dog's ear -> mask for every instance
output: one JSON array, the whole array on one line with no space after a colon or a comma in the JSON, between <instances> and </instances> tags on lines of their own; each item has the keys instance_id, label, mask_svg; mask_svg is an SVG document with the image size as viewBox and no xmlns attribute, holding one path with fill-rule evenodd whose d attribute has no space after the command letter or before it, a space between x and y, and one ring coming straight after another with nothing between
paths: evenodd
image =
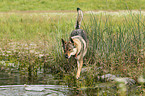
<instances>
[{"instance_id":1,"label":"dog's ear","mask_svg":"<svg viewBox=\"0 0 145 96\"><path fill-rule=\"evenodd\" d=\"M63 40L65 39L61 39L63 45L67 42Z\"/></svg>"},{"instance_id":2,"label":"dog's ear","mask_svg":"<svg viewBox=\"0 0 145 96\"><path fill-rule=\"evenodd\" d=\"M61 40L62 42L62 46L65 50L65 48L66 40L65 42L62 38Z\"/></svg>"},{"instance_id":3,"label":"dog's ear","mask_svg":"<svg viewBox=\"0 0 145 96\"><path fill-rule=\"evenodd\" d=\"M74 43L74 42L72 38L70 38L71 43L75 44Z\"/></svg>"}]
</instances>

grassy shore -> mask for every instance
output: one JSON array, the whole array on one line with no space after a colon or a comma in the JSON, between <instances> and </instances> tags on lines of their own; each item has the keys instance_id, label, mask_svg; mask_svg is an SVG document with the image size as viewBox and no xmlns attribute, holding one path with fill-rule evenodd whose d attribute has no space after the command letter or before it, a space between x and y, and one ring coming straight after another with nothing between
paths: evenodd
<instances>
[{"instance_id":1,"label":"grassy shore","mask_svg":"<svg viewBox=\"0 0 145 96\"><path fill-rule=\"evenodd\" d=\"M90 0L88 3L88 0L57 0L26 0L1 0L0 3L0 7L0 11L18 11L35 10L76 10L73 8L79 7L83 9L84 11L93 10L125 10L130 9L137 10L141 9L144 10L145 8L144 3L145 5L145 1L143 0L100 0Z\"/></svg>"},{"instance_id":2,"label":"grassy shore","mask_svg":"<svg viewBox=\"0 0 145 96\"><path fill-rule=\"evenodd\" d=\"M87 14L89 13L84 14L84 18L82 27L87 33L89 37L90 45L87 55L85 59L85 66L92 66L92 68L101 67L104 71L99 74L109 73L116 74L120 74L123 76L127 76L132 78L136 78L143 73L144 63L144 54L145 30L144 15L140 13L135 14L130 12L125 15L116 15L108 14L104 15L104 13L96 14ZM46 59L45 63L47 62L51 62L51 64L48 63L49 66L53 66L62 72L66 72L72 65L68 65L69 60L65 60L63 54L61 46L61 38L65 38L67 40L71 31L74 29L75 21L76 14L72 13L62 13L58 14L40 13L19 13L15 14L3 13L0 16L0 26L3 26L0 28L1 34L0 32L1 50L1 57L3 54L5 55L10 51L16 55L20 55L17 59L24 60L23 54L27 55L29 56L28 60L34 56L37 55Z\"/></svg>"},{"instance_id":3,"label":"grassy shore","mask_svg":"<svg viewBox=\"0 0 145 96\"><path fill-rule=\"evenodd\" d=\"M71 87L95 87L99 82L98 77L107 74L112 74L121 77L127 77L135 80L137 84L140 84L138 78L144 78L145 74L145 11L128 11L131 10L136 10L145 9L145 0L101 0L92 0L88 2L87 0L72 0L68 1L64 0L52 0L51 2L46 0L1 0L0 3L0 21L0 70L11 71L10 68L16 68L20 72L20 77L25 76L28 80L32 79L36 79L39 72L54 74L58 77L66 81L65 85L66 84ZM89 48L87 54L84 59L84 64L80 79L81 81L75 79L77 65L75 60L73 58L65 59L62 49L61 38L68 40L70 34L74 27L76 20L76 7L80 7L84 12L84 17L81 28L82 28L87 32L89 40ZM142 90L136 93L142 95L144 91L144 84L141 85ZM91 9L94 12L90 12ZM99 11L101 10L107 10L105 11Z\"/></svg>"},{"instance_id":4,"label":"grassy shore","mask_svg":"<svg viewBox=\"0 0 145 96\"><path fill-rule=\"evenodd\" d=\"M145 57L145 17L144 13L139 11L135 12L131 11L124 12L101 12L95 13L84 12L84 18L82 24L82 28L87 32L89 40L89 48L87 54L84 59L84 67L88 71L82 72L80 80L82 79L81 83L74 78L76 73L76 61L72 58L67 60L64 57L62 49L61 38L67 40L70 34L74 27L76 20L76 13L29 13L23 13L19 12L17 13L13 12L0 14L0 52L0 68L3 69L9 68L9 66L16 67L19 71L21 75L27 75L29 79L36 76L40 70L44 69L43 71L49 73L54 74L63 79L66 80L66 84L72 87L96 86L97 81L97 77L106 74L112 74L116 75L120 77L128 77L133 79L137 81L139 77L145 74L145 67L144 63ZM45 69L50 69L46 71Z\"/></svg>"}]
</instances>

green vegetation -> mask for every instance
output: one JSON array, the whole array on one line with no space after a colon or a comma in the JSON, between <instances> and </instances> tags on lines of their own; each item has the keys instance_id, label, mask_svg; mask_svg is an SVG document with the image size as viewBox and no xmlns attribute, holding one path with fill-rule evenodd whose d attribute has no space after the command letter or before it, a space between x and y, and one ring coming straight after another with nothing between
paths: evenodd
<instances>
[{"instance_id":1,"label":"green vegetation","mask_svg":"<svg viewBox=\"0 0 145 96\"><path fill-rule=\"evenodd\" d=\"M96 15L85 14L83 25L83 29L88 33L90 43L90 47L87 55L85 61L85 66L90 66L90 65L94 68L99 66L103 69L105 73L120 74L127 77L136 78L143 72L144 50L144 34L145 36L144 29L144 20L144 16L140 13L136 15L130 13L127 15L122 15L118 16L110 15L104 15L100 14ZM69 61L64 58L61 46L61 38L68 39L70 33L74 28L75 20L73 17L77 15L73 13L67 14L39 14L26 14L20 14L22 13L14 14L5 14L1 14L0 23L1 29L0 27L1 34L0 32L1 40L1 50L2 54L9 53L6 51L12 51L18 55L22 54L22 53L26 55L30 55L30 58L25 57L29 60L33 55L41 55L40 57L49 57L45 60L52 62L48 65L54 64L56 68L57 67L63 66L61 69L62 73L72 65L68 65ZM104 74L101 70L100 74ZM17 56L19 57L18 62L21 56Z\"/></svg>"},{"instance_id":2,"label":"green vegetation","mask_svg":"<svg viewBox=\"0 0 145 96\"><path fill-rule=\"evenodd\" d=\"M88 70L82 73L80 78L82 81L77 80L74 78L76 73L76 62L73 58L66 60L63 55L61 42L61 38L65 38L67 41L71 32L74 28L76 14L72 13L1 13L0 16L0 61L5 61L5 63L0 62L0 68L4 69L11 65L9 63L14 63L13 67L17 67L22 77L24 73L28 79L36 79L38 71L42 70L49 73L54 74L66 81L66 84L71 87L96 87L99 82L96 77L101 76L109 73L111 74L118 75L121 77L128 77L133 79L137 81L138 77L145 74L145 67L144 63L145 57L144 58L145 50L145 16L141 12L137 13L127 12L124 14L123 12L118 15L113 13L107 14L102 13L98 14L92 14L84 13L84 19L82 23L82 28L87 32L89 39L89 48L87 54L84 59L84 67L82 68L87 68Z\"/></svg>"},{"instance_id":3,"label":"green vegetation","mask_svg":"<svg viewBox=\"0 0 145 96\"><path fill-rule=\"evenodd\" d=\"M90 1L86 0L0 0L0 11L18 11L35 10L66 10L77 10L74 8L78 7L82 8L84 11L91 10L123 10L130 9L137 10L141 9L144 10L145 8L144 3L145 5L145 1L143 0L88 0Z\"/></svg>"},{"instance_id":4,"label":"green vegetation","mask_svg":"<svg viewBox=\"0 0 145 96\"><path fill-rule=\"evenodd\" d=\"M37 76L39 72L43 71L43 73L53 74L56 79L60 78L65 81L57 84L65 84L70 87L81 88L94 88L93 90L98 90L98 96L99 96L99 92L104 95L111 94L110 95L131 94L127 90L128 88L124 82L129 78L135 80L138 85L141 85L134 91L136 95L137 94L144 95L145 85L145 64L144 66L145 60L145 13L141 11L140 12L136 11L120 11L117 13L118 10L145 10L145 0L92 0L88 2L88 0L32 0L0 0L0 40L0 70L4 70L4 72L11 73L11 69L17 69L20 74L21 81L25 79L27 80L20 83L24 84L24 82L29 84L29 81L33 81L34 85L36 80L42 78ZM68 40L70 34L74 27L76 20L76 13L70 12L71 11L76 11L76 7L80 7L83 11L98 10L106 10L109 12L97 13L92 13L84 12L84 18L82 24L82 28L87 32L89 39L89 48L87 54L84 59L84 64L80 79L76 80L75 76L77 67L76 62L73 57L69 59L65 59L62 49L61 38ZM125 79L123 78L124 81L118 82L114 81L108 84L105 81L104 87L109 89L103 89L100 84L104 81L100 77L106 74L112 74L121 77L128 77ZM48 81L46 76L46 78L44 78L47 83L51 82L50 77ZM115 85L116 88L114 92L111 87ZM99 90L110 90L111 93L108 91L102 92ZM120 77L116 80L120 81ZM110 12L115 11L117 12Z\"/></svg>"}]
</instances>

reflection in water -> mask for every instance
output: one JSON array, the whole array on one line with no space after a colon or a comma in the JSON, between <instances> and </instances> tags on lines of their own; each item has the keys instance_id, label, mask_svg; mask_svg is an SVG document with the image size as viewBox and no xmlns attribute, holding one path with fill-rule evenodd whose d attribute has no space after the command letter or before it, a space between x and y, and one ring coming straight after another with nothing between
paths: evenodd
<instances>
[{"instance_id":1,"label":"reflection in water","mask_svg":"<svg viewBox=\"0 0 145 96\"><path fill-rule=\"evenodd\" d=\"M0 70L0 85L4 85L13 84L20 84L20 76L19 72L15 70L14 72L14 70L11 72L3 70ZM24 80L25 80L25 79L24 78Z\"/></svg>"},{"instance_id":2,"label":"reflection in water","mask_svg":"<svg viewBox=\"0 0 145 96\"><path fill-rule=\"evenodd\" d=\"M58 96L65 96L66 92L67 94L68 88L64 86L54 85L28 85L30 86L26 85L28 86L20 85L7 85L5 86L0 86L0 96L21 96L19 95L24 96L46 96L46 95L50 96L48 95L52 96L52 95L56 96L60 95ZM45 90L39 90L37 89L42 89L42 88Z\"/></svg>"},{"instance_id":3,"label":"reflection in water","mask_svg":"<svg viewBox=\"0 0 145 96\"><path fill-rule=\"evenodd\" d=\"M20 96L18 95L25 96L90 96L103 95L107 94L112 96L114 94L113 92L107 93L107 91L100 91L99 93L98 88L82 88L84 89L78 88L68 88L67 86L55 85L25 85L27 86L23 85L6 85L4 86L0 86L0 96Z\"/></svg>"},{"instance_id":4,"label":"reflection in water","mask_svg":"<svg viewBox=\"0 0 145 96\"><path fill-rule=\"evenodd\" d=\"M44 72L38 72L38 75L36 77L31 75L31 79L29 79L29 75L23 74L23 72L20 72L16 69L10 68L6 70L0 70L0 85L4 85L5 86L0 86L0 96L7 96L5 95L16 96L22 95L31 96L40 96L44 95L53 96L51 95L58 96L56 95L63 96L88 96L97 95L99 89L99 94L104 94L104 92L108 92L106 90L106 88L105 91L100 91L104 89L92 88L69 88L66 86L65 85L65 81L62 80L57 78L58 77L53 76L50 74L44 74ZM27 86L23 85L25 84L29 84ZM35 84L40 84L38 85L33 85ZM60 84L62 85L64 86L60 86ZM40 90L41 89L43 90ZM113 95L113 92L112 93Z\"/></svg>"},{"instance_id":5,"label":"reflection in water","mask_svg":"<svg viewBox=\"0 0 145 96\"><path fill-rule=\"evenodd\" d=\"M9 68L5 69L1 69L1 66L0 68L0 85L11 85L9 84L13 85L17 85L30 84L44 84L57 85L64 84L63 82L65 81L61 80L58 80L58 77L53 76L52 74L47 74L40 71L36 73L38 74L36 75L32 75L28 74L31 72L26 72L20 71L17 69Z\"/></svg>"},{"instance_id":6,"label":"reflection in water","mask_svg":"<svg viewBox=\"0 0 145 96\"><path fill-rule=\"evenodd\" d=\"M21 73L18 69L10 68L5 68L0 67L0 96L20 96L18 95L27 96L59 96L57 95L62 96L100 96L107 95L111 96L118 95L118 91L116 87L114 86L108 86L108 84L106 83L102 84L101 82L97 87L92 88L90 87L91 88L86 87L78 88L68 87L64 85L68 84L69 85L67 81L67 83L62 79L58 78L58 76L56 76L56 77L51 74L47 73L44 73L44 70L37 72L37 76L35 75L26 75L29 74L29 73L21 71ZM130 90L127 94L132 95L136 95L135 92L137 87L128 90ZM79 81L80 84L83 81ZM26 86L24 85L27 84ZM73 85L75 85L74 83ZM36 84L38 85L35 85Z\"/></svg>"}]
</instances>

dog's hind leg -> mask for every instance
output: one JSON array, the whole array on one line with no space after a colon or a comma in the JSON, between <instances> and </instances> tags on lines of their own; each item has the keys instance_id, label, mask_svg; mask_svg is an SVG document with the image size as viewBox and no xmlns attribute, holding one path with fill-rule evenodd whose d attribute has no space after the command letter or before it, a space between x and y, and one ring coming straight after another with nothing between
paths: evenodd
<instances>
[{"instance_id":1,"label":"dog's hind leg","mask_svg":"<svg viewBox=\"0 0 145 96\"><path fill-rule=\"evenodd\" d=\"M77 60L77 68L78 66L76 78L78 79L80 77L80 73L83 65L83 58L79 58L81 59Z\"/></svg>"}]
</instances>

